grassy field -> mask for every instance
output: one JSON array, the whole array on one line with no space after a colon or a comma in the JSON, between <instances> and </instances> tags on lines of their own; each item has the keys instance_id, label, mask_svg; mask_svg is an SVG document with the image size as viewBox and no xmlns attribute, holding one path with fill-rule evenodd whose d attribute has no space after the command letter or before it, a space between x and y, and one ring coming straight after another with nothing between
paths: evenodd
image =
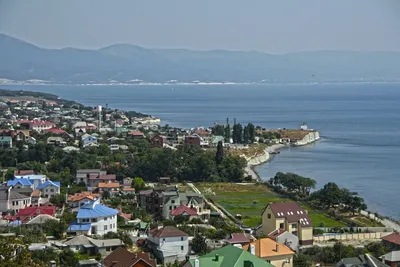
<instances>
[{"instance_id":1,"label":"grassy field","mask_svg":"<svg viewBox=\"0 0 400 267\"><path fill-rule=\"evenodd\" d=\"M265 185L244 184L224 183L199 183L195 185L203 194L212 199L227 210L233 215L239 214L242 216L242 220L245 225L254 227L261 223L261 212L269 202L280 202L291 201L290 199L284 198L269 190ZM314 210L309 207L303 206L308 211L311 219L315 226L319 226L323 222L325 227L335 227L346 226L342 223L334 220L328 217L324 214Z\"/></svg>"}]
</instances>

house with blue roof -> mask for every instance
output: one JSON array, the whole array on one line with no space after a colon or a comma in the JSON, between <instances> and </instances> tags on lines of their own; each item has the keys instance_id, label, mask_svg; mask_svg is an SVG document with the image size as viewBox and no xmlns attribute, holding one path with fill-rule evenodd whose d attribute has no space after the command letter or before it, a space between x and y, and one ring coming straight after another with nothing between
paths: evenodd
<instances>
[{"instance_id":1,"label":"house with blue roof","mask_svg":"<svg viewBox=\"0 0 400 267\"><path fill-rule=\"evenodd\" d=\"M60 182L54 182L49 180L45 182L35 188L41 191L41 195L47 198L51 198L53 196L60 194Z\"/></svg>"},{"instance_id":2,"label":"house with blue roof","mask_svg":"<svg viewBox=\"0 0 400 267\"><path fill-rule=\"evenodd\" d=\"M99 199L91 201L87 204L83 205L78 211L75 223L74 221L68 228L67 232L71 233L91 235L99 235L101 236L109 232L117 232L117 218L118 210L110 208L101 204Z\"/></svg>"},{"instance_id":3,"label":"house with blue roof","mask_svg":"<svg viewBox=\"0 0 400 267\"><path fill-rule=\"evenodd\" d=\"M86 134L84 136L83 134L81 141L82 139L82 147L85 147L90 146L96 144L97 146L97 138L95 136Z\"/></svg>"},{"instance_id":4,"label":"house with blue roof","mask_svg":"<svg viewBox=\"0 0 400 267\"><path fill-rule=\"evenodd\" d=\"M29 179L25 178L19 178L21 179L17 179L9 180L7 182L7 186L11 186L15 188L32 188L33 190L33 185L31 181Z\"/></svg>"},{"instance_id":5,"label":"house with blue roof","mask_svg":"<svg viewBox=\"0 0 400 267\"><path fill-rule=\"evenodd\" d=\"M29 175L19 176L15 176L15 179L20 179L24 178L29 180L33 185L33 189L36 189L38 186L46 181L46 177L47 176L38 174L39 175Z\"/></svg>"}]
</instances>

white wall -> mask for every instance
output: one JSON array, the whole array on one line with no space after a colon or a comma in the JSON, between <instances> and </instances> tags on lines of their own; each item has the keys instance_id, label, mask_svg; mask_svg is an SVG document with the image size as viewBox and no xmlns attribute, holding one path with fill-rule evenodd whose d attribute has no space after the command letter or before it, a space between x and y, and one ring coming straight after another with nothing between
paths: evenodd
<instances>
[{"instance_id":1,"label":"white wall","mask_svg":"<svg viewBox=\"0 0 400 267\"><path fill-rule=\"evenodd\" d=\"M114 216L104 217L90 218L89 220L91 221L86 221L83 219L78 219L78 223L91 223L91 227L96 227L96 235L103 235L109 232L117 232L117 217L115 214ZM97 222L94 222L93 219L96 219ZM107 229L105 230L104 226L107 226Z\"/></svg>"},{"instance_id":2,"label":"white wall","mask_svg":"<svg viewBox=\"0 0 400 267\"><path fill-rule=\"evenodd\" d=\"M188 254L189 250L189 247L188 236L178 237L168 237L164 239L150 236L149 240L155 244L158 245L158 249L163 253L164 258L169 257L175 256L178 257L184 257ZM183 251L182 249L183 246Z\"/></svg>"},{"instance_id":3,"label":"white wall","mask_svg":"<svg viewBox=\"0 0 400 267\"><path fill-rule=\"evenodd\" d=\"M60 188L52 185L50 185L46 187L42 189L41 188L42 196L43 196L45 197L47 194L49 199L51 196L60 194ZM53 192L50 191L53 190Z\"/></svg>"}]
</instances>

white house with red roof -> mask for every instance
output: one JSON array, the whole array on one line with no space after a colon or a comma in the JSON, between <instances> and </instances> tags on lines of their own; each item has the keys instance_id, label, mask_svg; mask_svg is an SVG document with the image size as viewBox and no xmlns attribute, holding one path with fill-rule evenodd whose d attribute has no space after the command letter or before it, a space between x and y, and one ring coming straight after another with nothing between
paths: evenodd
<instances>
[{"instance_id":1,"label":"white house with red roof","mask_svg":"<svg viewBox=\"0 0 400 267\"><path fill-rule=\"evenodd\" d=\"M35 131L42 133L43 132L52 128L56 127L55 123L54 122L46 121L31 121L29 124L29 129Z\"/></svg>"}]
</instances>

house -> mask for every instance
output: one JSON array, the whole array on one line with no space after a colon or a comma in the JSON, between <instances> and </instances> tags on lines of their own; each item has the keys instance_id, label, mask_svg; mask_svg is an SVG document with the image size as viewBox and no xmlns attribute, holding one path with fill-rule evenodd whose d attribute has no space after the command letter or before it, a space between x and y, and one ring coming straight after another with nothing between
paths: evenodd
<instances>
[{"instance_id":1,"label":"house","mask_svg":"<svg viewBox=\"0 0 400 267\"><path fill-rule=\"evenodd\" d=\"M30 134L28 130L19 130L15 131L14 135L14 139L17 141L26 141L29 136L30 138Z\"/></svg>"},{"instance_id":2,"label":"house","mask_svg":"<svg viewBox=\"0 0 400 267\"><path fill-rule=\"evenodd\" d=\"M73 208L80 207L98 198L99 196L100 195L96 194L90 192L84 191L84 192L73 194L75 195L69 195L67 199L67 204L68 202L69 207Z\"/></svg>"},{"instance_id":3,"label":"house","mask_svg":"<svg viewBox=\"0 0 400 267\"><path fill-rule=\"evenodd\" d=\"M34 187L32 183L29 179L25 178L19 178L21 179L17 179L9 180L7 182L7 186L11 186L15 188L28 188L32 189L31 193L33 191L33 187Z\"/></svg>"},{"instance_id":4,"label":"house","mask_svg":"<svg viewBox=\"0 0 400 267\"><path fill-rule=\"evenodd\" d=\"M0 148L12 148L12 137L8 136L0 136Z\"/></svg>"},{"instance_id":5,"label":"house","mask_svg":"<svg viewBox=\"0 0 400 267\"><path fill-rule=\"evenodd\" d=\"M161 262L166 263L172 263L176 260L183 261L189 252L189 247L188 234L172 226L166 226L164 227L151 229L149 232L148 242L149 240L149 246L152 250L155 256L160 259Z\"/></svg>"},{"instance_id":6,"label":"house","mask_svg":"<svg viewBox=\"0 0 400 267\"><path fill-rule=\"evenodd\" d=\"M201 144L201 137L200 137L197 135L191 135L189 136L185 136L185 137L184 141L186 145L193 145L200 146Z\"/></svg>"},{"instance_id":7,"label":"house","mask_svg":"<svg viewBox=\"0 0 400 267\"><path fill-rule=\"evenodd\" d=\"M106 257L104 259L104 267L157 267L156 260L151 258L149 253L144 252L138 253L134 253L129 251L123 247L119 247Z\"/></svg>"},{"instance_id":8,"label":"house","mask_svg":"<svg viewBox=\"0 0 400 267\"><path fill-rule=\"evenodd\" d=\"M80 234L95 235L103 235L109 232L117 232L117 217L118 211L100 204L99 199L91 201L87 204L83 205L79 210L76 217L77 220L68 227L67 232Z\"/></svg>"},{"instance_id":9,"label":"house","mask_svg":"<svg viewBox=\"0 0 400 267\"><path fill-rule=\"evenodd\" d=\"M65 147L67 144L62 137L56 137L52 136L52 137L47 138L47 144L49 145L53 145L63 147Z\"/></svg>"},{"instance_id":10,"label":"house","mask_svg":"<svg viewBox=\"0 0 400 267\"><path fill-rule=\"evenodd\" d=\"M251 242L256 240L252 235L245 233L232 233L228 239L227 238L227 243L234 246L241 248L246 245L247 245Z\"/></svg>"},{"instance_id":11,"label":"house","mask_svg":"<svg viewBox=\"0 0 400 267\"><path fill-rule=\"evenodd\" d=\"M59 194L60 194L60 182L54 182L49 180L39 185L36 189L40 190L43 197L50 198Z\"/></svg>"},{"instance_id":12,"label":"house","mask_svg":"<svg viewBox=\"0 0 400 267\"><path fill-rule=\"evenodd\" d=\"M158 179L160 184L162 184L169 185L171 182L171 178L169 177L161 177Z\"/></svg>"},{"instance_id":13,"label":"house","mask_svg":"<svg viewBox=\"0 0 400 267\"><path fill-rule=\"evenodd\" d=\"M97 138L95 136L86 134L81 137L81 141L82 147L86 147L91 145L93 144L97 144Z\"/></svg>"},{"instance_id":14,"label":"house","mask_svg":"<svg viewBox=\"0 0 400 267\"><path fill-rule=\"evenodd\" d=\"M166 138L167 137L163 136L157 134L154 134L150 139L150 144L151 142L152 146L162 148L166 143Z\"/></svg>"},{"instance_id":15,"label":"house","mask_svg":"<svg viewBox=\"0 0 400 267\"><path fill-rule=\"evenodd\" d=\"M243 246L243 249L275 266L282 266L293 267L293 259L295 252L288 247L282 244L280 244L273 240L269 238L262 238L252 242L247 245Z\"/></svg>"},{"instance_id":16,"label":"house","mask_svg":"<svg viewBox=\"0 0 400 267\"><path fill-rule=\"evenodd\" d=\"M376 258L369 254L365 254L357 257L349 258L345 258L339 261L335 266L336 267L356 267L360 266L367 267L387 267L387 265Z\"/></svg>"},{"instance_id":17,"label":"house","mask_svg":"<svg viewBox=\"0 0 400 267\"><path fill-rule=\"evenodd\" d=\"M400 250L398 251L393 251L386 254L381 257L382 261L383 262L388 265L392 267L394 267L399 266L400 262Z\"/></svg>"},{"instance_id":18,"label":"house","mask_svg":"<svg viewBox=\"0 0 400 267\"><path fill-rule=\"evenodd\" d=\"M144 138L144 133L141 133L143 132L136 130L132 130L134 131L130 131L127 133L127 137L128 136L135 139L140 139Z\"/></svg>"},{"instance_id":19,"label":"house","mask_svg":"<svg viewBox=\"0 0 400 267\"><path fill-rule=\"evenodd\" d=\"M400 233L393 233L384 237L382 237L382 240L383 244L390 248L390 249L395 250L400 250Z\"/></svg>"},{"instance_id":20,"label":"house","mask_svg":"<svg viewBox=\"0 0 400 267\"><path fill-rule=\"evenodd\" d=\"M115 186L116 176L115 174L105 174L103 175L90 175L89 177L87 186L92 187L98 187L100 183L113 183Z\"/></svg>"},{"instance_id":21,"label":"house","mask_svg":"<svg viewBox=\"0 0 400 267\"><path fill-rule=\"evenodd\" d=\"M84 235L78 235L69 240L66 241L62 244L70 248L73 252L91 255L95 255L99 254L103 255L107 255L111 253L118 248L124 245L123 241L119 239L95 239L88 237Z\"/></svg>"},{"instance_id":22,"label":"house","mask_svg":"<svg viewBox=\"0 0 400 267\"><path fill-rule=\"evenodd\" d=\"M29 137L26 137L25 142L32 145L35 145L37 141L36 140L34 137L30 136L27 136Z\"/></svg>"},{"instance_id":23,"label":"house","mask_svg":"<svg viewBox=\"0 0 400 267\"><path fill-rule=\"evenodd\" d=\"M196 209L194 208L190 208L182 204L178 207L170 211L170 218L173 219L177 216L183 216L189 221L195 218L198 218L198 214Z\"/></svg>"},{"instance_id":24,"label":"house","mask_svg":"<svg viewBox=\"0 0 400 267\"><path fill-rule=\"evenodd\" d=\"M307 213L307 211L300 207L300 205L295 202L283 202L281 203L270 203L266 206L262 212L262 224L256 232L258 236L267 235L272 232L278 229L281 229L298 236L300 245L313 245L313 229L311 221Z\"/></svg>"},{"instance_id":25,"label":"house","mask_svg":"<svg viewBox=\"0 0 400 267\"><path fill-rule=\"evenodd\" d=\"M59 219L47 214L40 214L38 215L27 221L26 220L25 226L31 228L38 229L36 230L40 230L42 229L42 225L48 221L59 221Z\"/></svg>"},{"instance_id":26,"label":"house","mask_svg":"<svg viewBox=\"0 0 400 267\"><path fill-rule=\"evenodd\" d=\"M29 124L29 129L37 132L41 133L52 128L56 127L55 123L48 121L31 121Z\"/></svg>"},{"instance_id":27,"label":"house","mask_svg":"<svg viewBox=\"0 0 400 267\"><path fill-rule=\"evenodd\" d=\"M36 206L40 205L40 203L41 205L43 200L41 196L41 191L39 190L33 190L31 194L31 205Z\"/></svg>"},{"instance_id":28,"label":"house","mask_svg":"<svg viewBox=\"0 0 400 267\"><path fill-rule=\"evenodd\" d=\"M106 171L102 171L99 169L78 169L76 173L76 177L75 181L77 184L82 183L83 183L86 185L88 185L89 177L97 176L106 175Z\"/></svg>"},{"instance_id":29,"label":"house","mask_svg":"<svg viewBox=\"0 0 400 267\"><path fill-rule=\"evenodd\" d=\"M283 244L289 247L294 251L299 251L299 241L298 236L295 235L282 229L278 229L268 234L268 237L274 240L278 243Z\"/></svg>"},{"instance_id":30,"label":"house","mask_svg":"<svg viewBox=\"0 0 400 267\"><path fill-rule=\"evenodd\" d=\"M273 267L273 265L246 251L242 249L235 247L231 245L226 246L199 257L198 258L186 260L181 266L184 267L247 267Z\"/></svg>"},{"instance_id":31,"label":"house","mask_svg":"<svg viewBox=\"0 0 400 267\"><path fill-rule=\"evenodd\" d=\"M99 193L101 193L108 192L109 196L112 196L118 193L119 193L120 184L117 182L113 182L105 183L100 182L98 185Z\"/></svg>"},{"instance_id":32,"label":"house","mask_svg":"<svg viewBox=\"0 0 400 267\"><path fill-rule=\"evenodd\" d=\"M35 206L31 207L27 207L19 210L16 216L22 223L26 223L34 218L39 215L43 215L45 214L54 217L56 212L56 207L54 206Z\"/></svg>"},{"instance_id":33,"label":"house","mask_svg":"<svg viewBox=\"0 0 400 267\"><path fill-rule=\"evenodd\" d=\"M211 139L211 147L217 147L218 143L221 142L222 142L223 146L224 144L225 138L222 136L213 136Z\"/></svg>"},{"instance_id":34,"label":"house","mask_svg":"<svg viewBox=\"0 0 400 267\"><path fill-rule=\"evenodd\" d=\"M148 213L153 214L157 214L165 219L169 219L174 216L171 215L171 211L177 209L179 206L184 205L190 209L194 209L197 213L197 217L203 220L208 220L210 216L210 210L205 204L204 197L200 194L192 192L187 192L185 193L177 191L179 190L175 187L167 187L158 189L143 191L139 192L140 201L140 205L145 208ZM183 211L187 209L185 209L181 208L177 211Z\"/></svg>"},{"instance_id":35,"label":"house","mask_svg":"<svg viewBox=\"0 0 400 267\"><path fill-rule=\"evenodd\" d=\"M5 212L11 210L17 213L19 210L31 205L31 197L18 193L13 190L12 191L12 187L4 186L0 186L0 212Z\"/></svg>"},{"instance_id":36,"label":"house","mask_svg":"<svg viewBox=\"0 0 400 267\"><path fill-rule=\"evenodd\" d=\"M46 177L45 175L35 174L36 175L31 175L15 176L15 179L28 179L33 185L33 189L36 189L38 186L46 181Z\"/></svg>"}]
</instances>

